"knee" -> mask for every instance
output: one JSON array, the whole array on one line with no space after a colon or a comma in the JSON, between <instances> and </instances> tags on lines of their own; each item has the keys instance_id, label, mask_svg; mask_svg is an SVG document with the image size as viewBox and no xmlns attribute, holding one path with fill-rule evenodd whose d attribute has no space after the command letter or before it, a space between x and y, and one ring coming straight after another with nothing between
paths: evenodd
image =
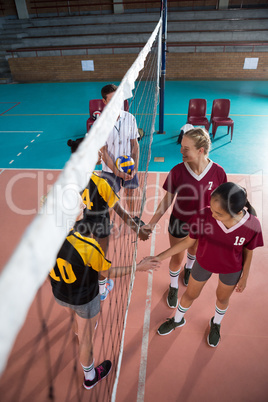
<instances>
[{"instance_id":1,"label":"knee","mask_svg":"<svg viewBox=\"0 0 268 402\"><path fill-rule=\"evenodd\" d=\"M216 294L217 301L222 304L225 305L229 303L229 297L225 295L224 295L217 291Z\"/></svg>"},{"instance_id":2,"label":"knee","mask_svg":"<svg viewBox=\"0 0 268 402\"><path fill-rule=\"evenodd\" d=\"M199 291L198 293L194 291L190 288L188 287L183 296L183 298L189 302L193 302L196 298L197 299L200 293Z\"/></svg>"}]
</instances>

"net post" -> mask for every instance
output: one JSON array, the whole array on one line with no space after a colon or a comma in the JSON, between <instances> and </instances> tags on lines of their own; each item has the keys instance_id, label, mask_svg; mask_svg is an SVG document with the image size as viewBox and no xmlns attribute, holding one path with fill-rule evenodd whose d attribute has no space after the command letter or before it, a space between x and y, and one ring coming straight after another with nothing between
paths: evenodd
<instances>
[{"instance_id":1,"label":"net post","mask_svg":"<svg viewBox=\"0 0 268 402\"><path fill-rule=\"evenodd\" d=\"M162 26L162 61L161 65L160 82L160 91L159 118L159 129L158 134L165 134L164 127L164 97L165 87L166 65L166 55L167 27L167 0L162 0L161 10Z\"/></svg>"}]
</instances>

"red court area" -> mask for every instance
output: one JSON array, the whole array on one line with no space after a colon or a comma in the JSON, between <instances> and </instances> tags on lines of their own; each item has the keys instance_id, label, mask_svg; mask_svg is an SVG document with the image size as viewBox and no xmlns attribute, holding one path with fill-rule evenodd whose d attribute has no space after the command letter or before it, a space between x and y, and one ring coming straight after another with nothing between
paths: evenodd
<instances>
[{"instance_id":1,"label":"red court area","mask_svg":"<svg viewBox=\"0 0 268 402\"><path fill-rule=\"evenodd\" d=\"M157 331L159 325L175 313L167 305L166 300L169 283L168 261L164 261L159 271L136 274L127 320L121 368L115 400L121 402L147 401L174 401L203 402L250 401L266 402L268 397L267 373L268 369L268 322L265 308L268 302L267 285L267 250L268 214L264 204L268 188L267 177L229 175L229 179L246 187L253 205L256 209L263 228L265 246L255 250L247 288L242 294L234 293L228 310L222 323L220 343L217 348L208 347L206 340L209 328L209 320L214 314L217 279L216 274L208 281L200 297L186 314L186 325L165 336L158 336ZM52 299L50 285L46 282L39 291L30 309L25 323L16 340L0 384L1 401L50 401L47 385L54 375L54 401L108 401L106 390L111 394L112 385L107 377L91 391L82 389L82 371L73 376L77 352L76 340L71 330L69 317ZM2 191L0 197L2 216L1 268L6 263L26 227L34 217L33 210L38 208L40 197L57 178L59 171L17 171L7 170L1 172L0 179ZM147 242L138 242L138 261L147 255L159 253L169 246L167 229L170 210L159 223L155 233ZM163 194L162 185L166 173L149 173L147 185L147 199L142 219L147 223ZM109 334L104 340L103 355L113 360L108 342ZM117 308L112 295L110 301L104 301L103 315L108 315L108 307ZM39 339L40 320L50 322L42 339ZM185 289L180 278L179 299ZM104 322L100 320L96 335L101 331ZM97 335L96 348L103 347ZM109 327L114 331L117 325L111 321ZM120 284L116 283L113 291L117 292ZM25 380L21 381L21 374L26 372ZM47 367L52 367L51 372L47 372ZM100 397L97 392L100 386Z\"/></svg>"}]
</instances>

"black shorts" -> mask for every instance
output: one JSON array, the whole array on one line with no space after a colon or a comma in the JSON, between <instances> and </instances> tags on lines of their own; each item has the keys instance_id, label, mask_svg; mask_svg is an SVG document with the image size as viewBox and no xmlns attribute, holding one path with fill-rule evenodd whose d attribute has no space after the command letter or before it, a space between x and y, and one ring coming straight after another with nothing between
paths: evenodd
<instances>
[{"instance_id":1,"label":"black shorts","mask_svg":"<svg viewBox=\"0 0 268 402\"><path fill-rule=\"evenodd\" d=\"M191 271L191 274L194 279L199 282L207 281L211 276L212 272L208 271L200 266L200 265L196 260ZM241 269L241 271L227 274L219 274L219 278L222 283L229 286L233 286L237 284L240 278L242 271Z\"/></svg>"},{"instance_id":2,"label":"black shorts","mask_svg":"<svg viewBox=\"0 0 268 402\"><path fill-rule=\"evenodd\" d=\"M94 237L99 238L105 238L109 236L111 232L111 228L110 219L109 217L103 217L101 220L95 221L84 219L76 223L75 229L81 234L85 236L88 236L92 234Z\"/></svg>"},{"instance_id":3,"label":"black shorts","mask_svg":"<svg viewBox=\"0 0 268 402\"><path fill-rule=\"evenodd\" d=\"M172 214L171 214L169 222L168 232L174 237L177 238L182 238L186 237L189 233L189 224L186 222L182 221L177 218Z\"/></svg>"}]
</instances>

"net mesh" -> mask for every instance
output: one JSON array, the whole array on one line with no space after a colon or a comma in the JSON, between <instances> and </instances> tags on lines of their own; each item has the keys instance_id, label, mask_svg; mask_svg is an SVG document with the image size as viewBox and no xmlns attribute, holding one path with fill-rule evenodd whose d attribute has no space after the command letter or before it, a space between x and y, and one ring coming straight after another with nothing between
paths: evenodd
<instances>
[{"instance_id":1,"label":"net mesh","mask_svg":"<svg viewBox=\"0 0 268 402\"><path fill-rule=\"evenodd\" d=\"M161 22L160 20L149 40L124 78L113 97L91 129L89 134L75 153L71 157L49 194L45 205L25 233L20 244L1 274L0 283L0 315L1 323L0 354L2 378L0 383L1 394L5 396L5 401L26 401L39 400L76 401L89 400L82 387L83 374L79 360L79 346L77 338L71 329L74 325L74 318L55 302L52 296L50 283L45 280L50 269L54 265L58 251L70 227L74 224L78 210L75 193L84 189L88 181L88 172L92 172L97 161L99 148L103 146L115 122L124 100L129 99L129 112L135 116L140 135L139 148L139 186L132 201L135 214L141 218L145 200L146 181L157 107L159 67L160 62L159 43L161 36ZM135 276L137 245L137 234L128 227L112 209L111 218L113 225L107 256L114 267L133 267L130 275L115 277L114 288L105 301L101 303L101 310L94 336L94 354L95 366L107 359L112 361L113 367L106 381L99 384L90 391L90 400L94 401L115 400L122 356L126 318ZM119 203L127 210L128 206L122 193ZM19 330L21 330L14 346L12 346ZM12 290L7 293L4 289L9 289L12 283ZM29 325L32 333L29 338Z\"/></svg>"}]
</instances>

